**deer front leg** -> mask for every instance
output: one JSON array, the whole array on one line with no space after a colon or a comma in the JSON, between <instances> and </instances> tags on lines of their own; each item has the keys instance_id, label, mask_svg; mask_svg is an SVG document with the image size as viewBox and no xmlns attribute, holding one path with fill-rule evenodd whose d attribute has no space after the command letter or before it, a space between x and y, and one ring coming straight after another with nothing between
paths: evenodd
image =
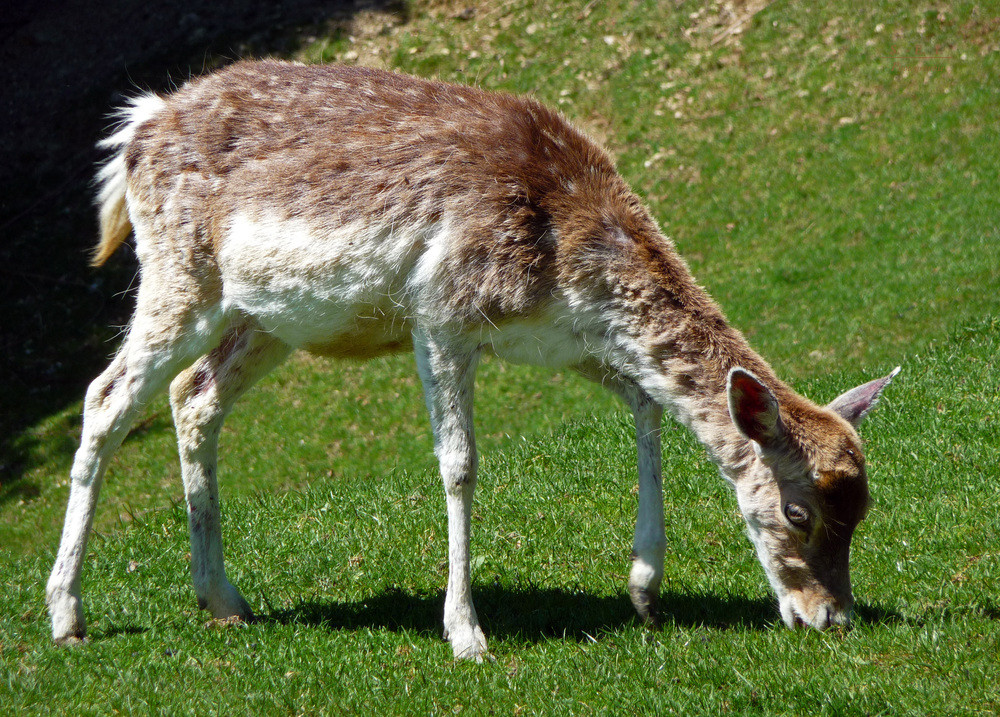
<instances>
[{"instance_id":1,"label":"deer front leg","mask_svg":"<svg viewBox=\"0 0 1000 717\"><path fill-rule=\"evenodd\" d=\"M629 595L641 619L648 625L654 626L658 623L657 602L664 569L665 538L662 488L661 447L661 430L662 408L641 389L637 389L629 399L635 419L637 441L639 486L637 520L635 528L632 556L633 562L629 579Z\"/></svg>"},{"instance_id":2,"label":"deer front leg","mask_svg":"<svg viewBox=\"0 0 1000 717\"><path fill-rule=\"evenodd\" d=\"M476 482L477 460L473 426L473 395L475 370L479 355L478 347L458 346L415 331L414 342L417 364L433 429L435 453L438 460L446 494L449 544L449 573L444 612L444 635L451 643L455 658L481 661L487 652L486 640L480 626L471 595L470 538L472 501Z\"/></svg>"},{"instance_id":3,"label":"deer front leg","mask_svg":"<svg viewBox=\"0 0 1000 717\"><path fill-rule=\"evenodd\" d=\"M637 441L638 465L638 507L632 553L632 564L628 586L630 598L639 616L646 625L654 626L658 623L657 602L664 569L665 539L661 473L661 435L662 407L647 393L635 383L604 365L591 362L574 367L580 374L618 395L631 409L634 417Z\"/></svg>"}]
</instances>

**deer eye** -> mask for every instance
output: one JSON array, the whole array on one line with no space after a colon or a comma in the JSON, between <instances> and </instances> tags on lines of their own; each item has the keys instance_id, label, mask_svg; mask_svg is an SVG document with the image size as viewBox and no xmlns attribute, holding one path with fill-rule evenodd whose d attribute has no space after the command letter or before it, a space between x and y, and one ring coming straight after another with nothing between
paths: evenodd
<instances>
[{"instance_id":1,"label":"deer eye","mask_svg":"<svg viewBox=\"0 0 1000 717\"><path fill-rule=\"evenodd\" d=\"M807 530L810 522L810 513L805 507L799 504L789 502L784 505L784 515L792 525L803 530Z\"/></svg>"}]
</instances>

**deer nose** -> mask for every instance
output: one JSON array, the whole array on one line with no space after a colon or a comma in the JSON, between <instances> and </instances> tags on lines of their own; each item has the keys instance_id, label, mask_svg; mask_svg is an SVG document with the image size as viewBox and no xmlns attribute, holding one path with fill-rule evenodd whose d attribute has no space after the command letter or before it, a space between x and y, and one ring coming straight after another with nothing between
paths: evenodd
<instances>
[{"instance_id":1,"label":"deer nose","mask_svg":"<svg viewBox=\"0 0 1000 717\"><path fill-rule=\"evenodd\" d=\"M845 627L851 623L851 615L850 611L840 610L832 602L821 606L816 612L816 616L813 620L813 626L818 630L824 630L835 625Z\"/></svg>"},{"instance_id":2,"label":"deer nose","mask_svg":"<svg viewBox=\"0 0 1000 717\"><path fill-rule=\"evenodd\" d=\"M810 610L790 596L781 601L781 611L784 622L791 628L808 627L824 630L834 626L848 627L852 619L853 600L840 601L833 599L828 599L820 603Z\"/></svg>"},{"instance_id":3,"label":"deer nose","mask_svg":"<svg viewBox=\"0 0 1000 717\"><path fill-rule=\"evenodd\" d=\"M845 627L849 627L852 621L853 613L853 600L845 604L832 601L820 605L813 621L812 626L820 630L824 630L834 626Z\"/></svg>"}]
</instances>

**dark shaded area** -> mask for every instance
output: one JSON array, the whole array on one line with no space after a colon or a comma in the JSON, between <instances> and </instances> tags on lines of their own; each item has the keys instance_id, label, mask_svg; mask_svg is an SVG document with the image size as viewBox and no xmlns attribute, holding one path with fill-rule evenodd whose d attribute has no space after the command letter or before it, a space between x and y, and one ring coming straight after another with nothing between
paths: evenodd
<instances>
[{"instance_id":1,"label":"dark shaded area","mask_svg":"<svg viewBox=\"0 0 1000 717\"><path fill-rule=\"evenodd\" d=\"M871 605L863 603L856 603L854 611L854 619L855 623L860 623L876 625L882 625L903 622L903 618L897 611L878 605Z\"/></svg>"},{"instance_id":2,"label":"dark shaded area","mask_svg":"<svg viewBox=\"0 0 1000 717\"><path fill-rule=\"evenodd\" d=\"M600 597L561 590L531 588L514 590L500 587L474 588L474 598L483 628L489 637L534 641L547 636L564 636L570 639L584 639L584 635L620 627L633 619L634 613L627 597ZM389 590L357 602L303 602L290 609L278 610L259 618L263 623L302 624L334 630L365 628L383 629L391 631L405 630L441 636L443 628L442 622L444 594L414 594L397 589Z\"/></svg>"},{"instance_id":3,"label":"dark shaded area","mask_svg":"<svg viewBox=\"0 0 1000 717\"><path fill-rule=\"evenodd\" d=\"M475 586L472 593L486 637L534 642L549 636L583 641L609 630L616 630L638 619L627 596L601 597L581 592L532 587ZM303 602L290 609L273 611L260 621L311 625L331 629L354 629L361 627L391 630L408 630L428 634L441 634L444 594L413 594L397 589L391 589L359 602L337 603ZM750 600L739 597L667 592L660 594L660 624L687 627L701 626L717 629L769 629L780 620L773 600L766 598Z\"/></svg>"},{"instance_id":4,"label":"dark shaded area","mask_svg":"<svg viewBox=\"0 0 1000 717\"><path fill-rule=\"evenodd\" d=\"M530 643L551 637L580 641L595 638L603 632L616 630L639 619L627 596L601 597L581 592L535 587L475 586L472 594L486 637ZM359 602L303 602L290 609L276 610L259 618L262 623L303 624L334 630L364 628L412 631L423 634L442 635L444 593L414 594L393 588ZM757 630L784 629L774 600L768 596L750 600L745 597L665 591L659 595L659 624L686 628L702 627L717 630ZM896 611L878 605L858 604L855 617L858 622L881 625L903 622L904 618Z\"/></svg>"},{"instance_id":5,"label":"dark shaded area","mask_svg":"<svg viewBox=\"0 0 1000 717\"><path fill-rule=\"evenodd\" d=\"M111 110L139 90L165 91L195 75L242 57L291 54L309 33L342 33L360 9L382 9L405 21L405 6L401 0L276 0L264 3L247 0L221 0L211 3L188 3L169 0L110 0L96 4L87 0L16 0L0 13L0 65L4 70L4 87L0 97L0 396L0 501L32 494L32 486L18 485L29 464L32 446L18 434L43 417L82 397L87 383L103 368L117 344L114 337L129 318L137 263L129 250L123 250L98 272L87 267L88 252L97 239L92 183L95 165L101 158L94 145L109 129Z\"/></svg>"},{"instance_id":6,"label":"dark shaded area","mask_svg":"<svg viewBox=\"0 0 1000 717\"><path fill-rule=\"evenodd\" d=\"M116 637L122 635L139 635L148 632L149 628L132 625L126 625L122 626L116 625L111 625L105 629L93 632L93 636L88 639L99 641Z\"/></svg>"},{"instance_id":7,"label":"dark shaded area","mask_svg":"<svg viewBox=\"0 0 1000 717\"><path fill-rule=\"evenodd\" d=\"M494 639L533 643L549 638L583 641L596 639L603 633L618 630L638 619L627 596L596 596L580 591L534 587L476 586L472 593L487 640ZM381 629L394 632L404 630L432 636L442 636L444 592L414 594L394 587L357 602L326 602L304 601L288 609L271 609L268 614L256 617L256 623L296 624L331 630ZM659 624L687 628L701 627L719 631L784 629L774 600L769 597L751 598L665 591L659 597ZM879 625L907 622L898 612L879 605L858 604L854 619L860 623ZM137 634L147 631L146 627L113 625L94 632L91 639L101 640L124 634ZM987 611L987 617L997 620L997 614Z\"/></svg>"}]
</instances>

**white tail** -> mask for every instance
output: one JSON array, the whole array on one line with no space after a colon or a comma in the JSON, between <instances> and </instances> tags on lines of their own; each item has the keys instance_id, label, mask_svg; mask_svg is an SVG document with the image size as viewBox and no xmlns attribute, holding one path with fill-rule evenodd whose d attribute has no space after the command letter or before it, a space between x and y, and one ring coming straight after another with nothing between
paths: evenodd
<instances>
[{"instance_id":1,"label":"white tail","mask_svg":"<svg viewBox=\"0 0 1000 717\"><path fill-rule=\"evenodd\" d=\"M64 641L85 636L79 577L98 493L108 460L149 398L169 384L191 530L191 569L199 603L217 617L252 617L251 608L226 578L219 524L215 453L223 419L239 396L296 348L337 356L365 357L413 347L424 388L447 498L450 564L444 627L457 657L480 658L487 649L470 594L469 526L477 462L472 420L473 375L483 350L511 360L574 368L625 398L636 418L640 502L628 590L641 617L654 622L665 548L660 477L660 423L663 407L695 433L735 489L762 564L778 596L784 621L822 627L848 621L853 601L848 570L849 541L868 504L868 492L861 445L853 427L875 402L891 376L850 392L824 409L793 393L724 319L603 152L557 114L530 100L360 68L319 67L263 62L239 64L186 85L169 98L144 97L127 110L123 128L105 144L117 153L101 173L102 236L94 262L104 262L133 228L141 271L136 310L123 346L87 392L81 444L74 461L65 528L47 593L55 640Z\"/></svg>"}]
</instances>

